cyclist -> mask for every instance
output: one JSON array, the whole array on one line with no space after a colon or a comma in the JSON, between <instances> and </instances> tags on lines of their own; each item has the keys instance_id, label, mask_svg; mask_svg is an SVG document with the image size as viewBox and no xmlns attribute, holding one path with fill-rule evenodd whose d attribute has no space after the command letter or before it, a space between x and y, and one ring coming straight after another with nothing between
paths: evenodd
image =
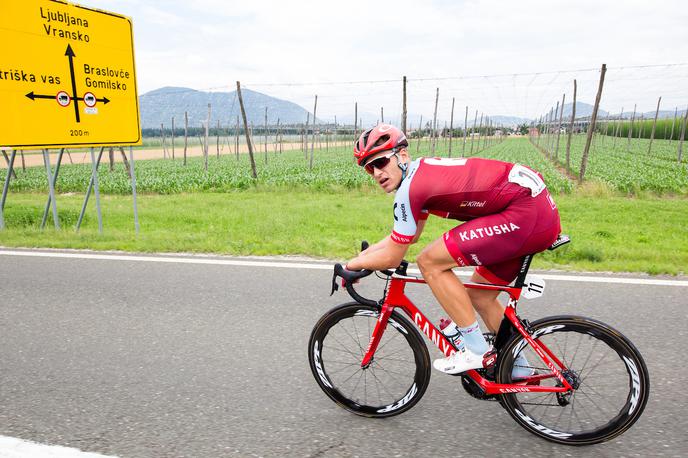
<instances>
[{"instance_id":1,"label":"cyclist","mask_svg":"<svg viewBox=\"0 0 688 458\"><path fill-rule=\"evenodd\" d=\"M435 360L433 366L442 372L453 374L483 367L483 356L489 349L476 318L476 310L490 331L497 332L504 313L504 307L497 298L498 292L473 289L467 290L451 269L457 266L477 266L471 278L472 282L508 285L518 276L524 255L544 251L556 240L561 228L558 210L539 173L521 165L479 158L422 158L412 161L407 149L408 142L402 130L387 124L381 124L361 134L354 147L354 155L357 161L388 194L396 191L393 208L393 232L348 262L346 268L350 270L370 269L375 270L394 268L400 264L410 245L419 239L429 214L465 221L425 247L417 258L417 264L438 302L457 325L462 335L462 342L458 351L446 358ZM513 376L527 376L533 372L529 369L517 369L529 364L522 358L516 362Z\"/></svg>"}]
</instances>

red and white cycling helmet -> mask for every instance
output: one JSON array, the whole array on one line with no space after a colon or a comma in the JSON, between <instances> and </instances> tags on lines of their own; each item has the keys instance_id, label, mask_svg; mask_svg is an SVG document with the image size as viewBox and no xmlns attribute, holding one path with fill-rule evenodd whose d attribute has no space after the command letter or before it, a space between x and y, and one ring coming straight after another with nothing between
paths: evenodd
<instances>
[{"instance_id":1,"label":"red and white cycling helmet","mask_svg":"<svg viewBox=\"0 0 688 458\"><path fill-rule=\"evenodd\" d=\"M404 133L396 127L388 124L378 124L378 125L363 132L355 144L354 149L354 155L359 166L363 166L371 156L383 151L394 150L395 153L402 148L408 147L408 142Z\"/></svg>"}]
</instances>

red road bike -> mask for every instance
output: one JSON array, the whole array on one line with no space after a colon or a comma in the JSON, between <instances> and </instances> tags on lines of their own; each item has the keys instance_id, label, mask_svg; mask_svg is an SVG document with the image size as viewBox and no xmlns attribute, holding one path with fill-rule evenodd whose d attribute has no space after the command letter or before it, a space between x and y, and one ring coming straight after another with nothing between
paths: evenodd
<instances>
[{"instance_id":1,"label":"red road bike","mask_svg":"<svg viewBox=\"0 0 688 458\"><path fill-rule=\"evenodd\" d=\"M509 298L501 325L496 334L485 334L493 349L484 356L483 368L459 374L464 388L473 397L484 400L497 400L517 422L527 430L550 441L570 445L588 445L612 439L630 428L643 412L649 396L649 374L641 354L627 338L610 326L591 318L569 315L552 316L531 322L519 317L516 312L517 303L522 294L543 292L545 283L540 280L531 281L527 274L533 254L525 257L520 273L513 286L465 283L465 287L504 292ZM356 281L373 273L369 271L349 272L338 263L334 269L332 293L338 289L337 277L344 278L348 293L357 301L337 306L321 317L311 333L308 350L311 370L320 388L336 403L355 414L371 417L387 417L403 413L419 402L428 386L431 373L431 363L429 353L419 330L447 357L458 349L413 303L404 292L407 283L425 283L424 279L406 274L408 263L404 261L396 271L381 271L377 274L386 280L383 298L377 301L364 298L353 288ZM530 364L527 377L513 378L514 361L522 354ZM560 236L550 250L569 242L568 236Z\"/></svg>"}]
</instances>

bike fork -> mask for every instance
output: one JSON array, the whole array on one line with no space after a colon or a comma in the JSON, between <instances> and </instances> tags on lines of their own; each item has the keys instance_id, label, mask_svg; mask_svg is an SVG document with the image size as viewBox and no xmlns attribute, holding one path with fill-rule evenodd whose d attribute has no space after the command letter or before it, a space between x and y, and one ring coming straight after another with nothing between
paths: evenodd
<instances>
[{"instance_id":1,"label":"bike fork","mask_svg":"<svg viewBox=\"0 0 688 458\"><path fill-rule=\"evenodd\" d=\"M383 305L372 334L371 339L366 350L364 357L361 363L361 367L365 369L369 367L373 360L374 354L378 346L387 325L390 316L393 311L394 307L384 304Z\"/></svg>"}]
</instances>

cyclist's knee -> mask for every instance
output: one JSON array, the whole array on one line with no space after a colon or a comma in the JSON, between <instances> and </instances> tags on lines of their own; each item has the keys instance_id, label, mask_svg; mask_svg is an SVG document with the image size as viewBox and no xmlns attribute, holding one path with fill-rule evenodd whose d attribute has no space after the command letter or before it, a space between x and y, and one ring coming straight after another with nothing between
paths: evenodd
<instances>
[{"instance_id":1,"label":"cyclist's knee","mask_svg":"<svg viewBox=\"0 0 688 458\"><path fill-rule=\"evenodd\" d=\"M434 254L433 249L433 244L423 249L423 250L416 259L416 262L426 280L428 276L434 275L451 269L452 265L447 265L447 262Z\"/></svg>"}]
</instances>

